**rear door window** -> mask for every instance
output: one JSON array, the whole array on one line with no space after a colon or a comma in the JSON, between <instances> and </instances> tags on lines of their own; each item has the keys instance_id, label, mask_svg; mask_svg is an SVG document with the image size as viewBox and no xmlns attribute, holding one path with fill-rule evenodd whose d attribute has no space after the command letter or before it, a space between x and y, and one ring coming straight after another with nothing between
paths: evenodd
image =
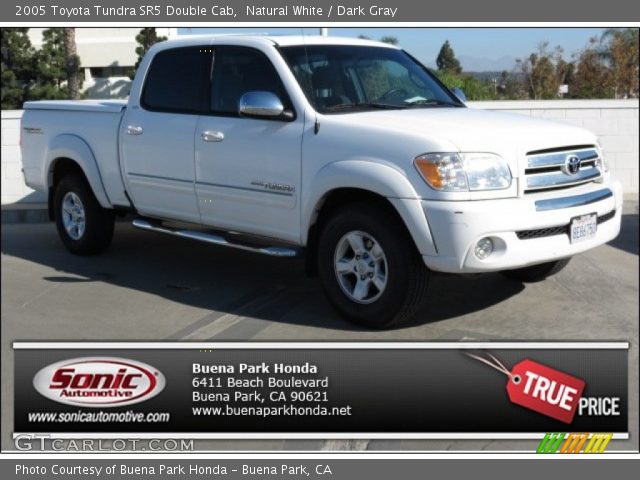
<instances>
[{"instance_id":1,"label":"rear door window","mask_svg":"<svg viewBox=\"0 0 640 480\"><path fill-rule=\"evenodd\" d=\"M141 103L146 110L193 114L203 113L206 109L207 92L210 76L211 47L183 47L160 51L153 59L145 80Z\"/></svg>"}]
</instances>

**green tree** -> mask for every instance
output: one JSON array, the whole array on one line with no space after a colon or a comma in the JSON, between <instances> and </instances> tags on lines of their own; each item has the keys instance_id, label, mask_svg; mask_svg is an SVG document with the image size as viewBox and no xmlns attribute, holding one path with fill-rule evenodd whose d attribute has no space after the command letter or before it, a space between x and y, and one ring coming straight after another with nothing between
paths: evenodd
<instances>
[{"instance_id":1,"label":"green tree","mask_svg":"<svg viewBox=\"0 0 640 480\"><path fill-rule=\"evenodd\" d=\"M455 74L459 74L463 71L459 61L456 57L454 52L447 39L442 46L439 52L437 57L436 62L437 67L440 72L446 72Z\"/></svg>"},{"instance_id":2,"label":"green tree","mask_svg":"<svg viewBox=\"0 0 640 480\"><path fill-rule=\"evenodd\" d=\"M520 100L530 99L529 90L524 77L519 71L513 71L505 78L503 98L505 99Z\"/></svg>"},{"instance_id":3,"label":"green tree","mask_svg":"<svg viewBox=\"0 0 640 480\"><path fill-rule=\"evenodd\" d=\"M42 48L36 52L35 58L36 62L35 82L29 93L29 98L34 100L47 99L68 99L69 95L66 51L65 46L65 35L64 28L50 28L43 31L43 41Z\"/></svg>"},{"instance_id":4,"label":"green tree","mask_svg":"<svg viewBox=\"0 0 640 480\"><path fill-rule=\"evenodd\" d=\"M595 37L590 39L588 46L583 49L577 56L575 64L575 70L569 82L569 95L573 98L609 98L613 97L613 90L609 84L609 73L608 68L605 64L599 51L599 40Z\"/></svg>"},{"instance_id":5,"label":"green tree","mask_svg":"<svg viewBox=\"0 0 640 480\"><path fill-rule=\"evenodd\" d=\"M566 84L571 83L574 72L575 67L573 63L565 61L561 56L556 62L555 65L556 76L558 80L559 84Z\"/></svg>"},{"instance_id":6,"label":"green tree","mask_svg":"<svg viewBox=\"0 0 640 480\"><path fill-rule=\"evenodd\" d=\"M135 50L136 54L138 55L138 59L135 65L136 71L144 56L154 44L162 41L167 40L167 37L159 36L157 34L156 28L152 27L146 27L142 28L136 37L136 40L139 45Z\"/></svg>"},{"instance_id":7,"label":"green tree","mask_svg":"<svg viewBox=\"0 0 640 480\"><path fill-rule=\"evenodd\" d=\"M552 99L558 97L559 86L564 83L568 70L568 64L562 58L563 50L559 46L549 52L548 46L548 42L544 42L539 45L537 52L530 54L528 58L524 59L516 59L517 67L524 78L526 84L531 98L536 99Z\"/></svg>"},{"instance_id":8,"label":"green tree","mask_svg":"<svg viewBox=\"0 0 640 480\"><path fill-rule=\"evenodd\" d=\"M600 54L605 63L609 67L608 84L612 89L616 98L638 98L639 68L639 54L638 56L639 45L638 28L613 28L605 31L602 36Z\"/></svg>"},{"instance_id":9,"label":"green tree","mask_svg":"<svg viewBox=\"0 0 640 480\"><path fill-rule=\"evenodd\" d=\"M437 70L439 71L433 72L449 89L459 88L464 92L467 99L471 101L478 100L490 100L496 98L495 90L491 82L483 81L470 75L455 74L454 72Z\"/></svg>"},{"instance_id":10,"label":"green tree","mask_svg":"<svg viewBox=\"0 0 640 480\"><path fill-rule=\"evenodd\" d=\"M508 98L510 84L513 82L512 76L510 75L508 71L504 70L500 73L500 76L497 80L496 88L496 92L500 98Z\"/></svg>"},{"instance_id":11,"label":"green tree","mask_svg":"<svg viewBox=\"0 0 640 480\"><path fill-rule=\"evenodd\" d=\"M0 33L1 75L1 109L19 109L27 98L28 90L35 77L33 60L34 50L28 36L28 28L1 28Z\"/></svg>"}]
</instances>

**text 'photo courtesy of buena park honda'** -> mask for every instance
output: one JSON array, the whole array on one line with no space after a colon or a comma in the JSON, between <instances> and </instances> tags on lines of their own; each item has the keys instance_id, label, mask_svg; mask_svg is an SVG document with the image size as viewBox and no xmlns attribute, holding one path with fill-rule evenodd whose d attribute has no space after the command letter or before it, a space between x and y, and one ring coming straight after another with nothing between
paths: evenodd
<instances>
[{"instance_id":1,"label":"text 'photo courtesy of buena park honda'","mask_svg":"<svg viewBox=\"0 0 640 480\"><path fill-rule=\"evenodd\" d=\"M22 165L27 186L47 194L50 214L67 249L78 255L100 254L110 246L116 217L128 214L139 229L277 257L305 256L307 274L318 276L329 301L344 318L371 328L390 328L409 322L421 306L434 272L469 275L495 271L519 282L539 282L563 269L573 256L609 242L620 233L623 187L610 177L608 162L595 135L582 128L537 118L468 108L462 91L449 89L411 54L397 46L363 39L317 36L211 35L180 38L156 44L145 56L136 73L128 101L26 101L21 126Z\"/></svg>"}]
</instances>

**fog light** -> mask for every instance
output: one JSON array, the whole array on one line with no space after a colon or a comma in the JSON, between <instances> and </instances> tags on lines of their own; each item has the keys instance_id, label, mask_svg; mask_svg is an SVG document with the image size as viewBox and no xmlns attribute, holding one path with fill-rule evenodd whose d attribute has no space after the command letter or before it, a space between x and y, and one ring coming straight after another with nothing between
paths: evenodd
<instances>
[{"instance_id":1,"label":"fog light","mask_svg":"<svg viewBox=\"0 0 640 480\"><path fill-rule=\"evenodd\" d=\"M486 237L481 239L476 243L475 250L475 255L478 259L483 260L487 258L492 254L494 247L493 242L490 238Z\"/></svg>"}]
</instances>

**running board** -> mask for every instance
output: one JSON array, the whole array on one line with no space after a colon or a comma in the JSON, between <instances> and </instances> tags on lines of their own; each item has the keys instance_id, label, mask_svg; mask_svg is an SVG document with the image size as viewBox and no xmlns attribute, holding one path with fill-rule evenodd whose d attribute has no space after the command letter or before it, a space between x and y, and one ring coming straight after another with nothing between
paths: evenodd
<instances>
[{"instance_id":1,"label":"running board","mask_svg":"<svg viewBox=\"0 0 640 480\"><path fill-rule=\"evenodd\" d=\"M300 256L300 249L276 246L256 246L245 243L234 243L219 235L200 231L173 228L165 226L159 223L152 222L144 219L134 219L132 225L135 227L144 230L162 233L212 244L277 257L286 257L288 258Z\"/></svg>"}]
</instances>

